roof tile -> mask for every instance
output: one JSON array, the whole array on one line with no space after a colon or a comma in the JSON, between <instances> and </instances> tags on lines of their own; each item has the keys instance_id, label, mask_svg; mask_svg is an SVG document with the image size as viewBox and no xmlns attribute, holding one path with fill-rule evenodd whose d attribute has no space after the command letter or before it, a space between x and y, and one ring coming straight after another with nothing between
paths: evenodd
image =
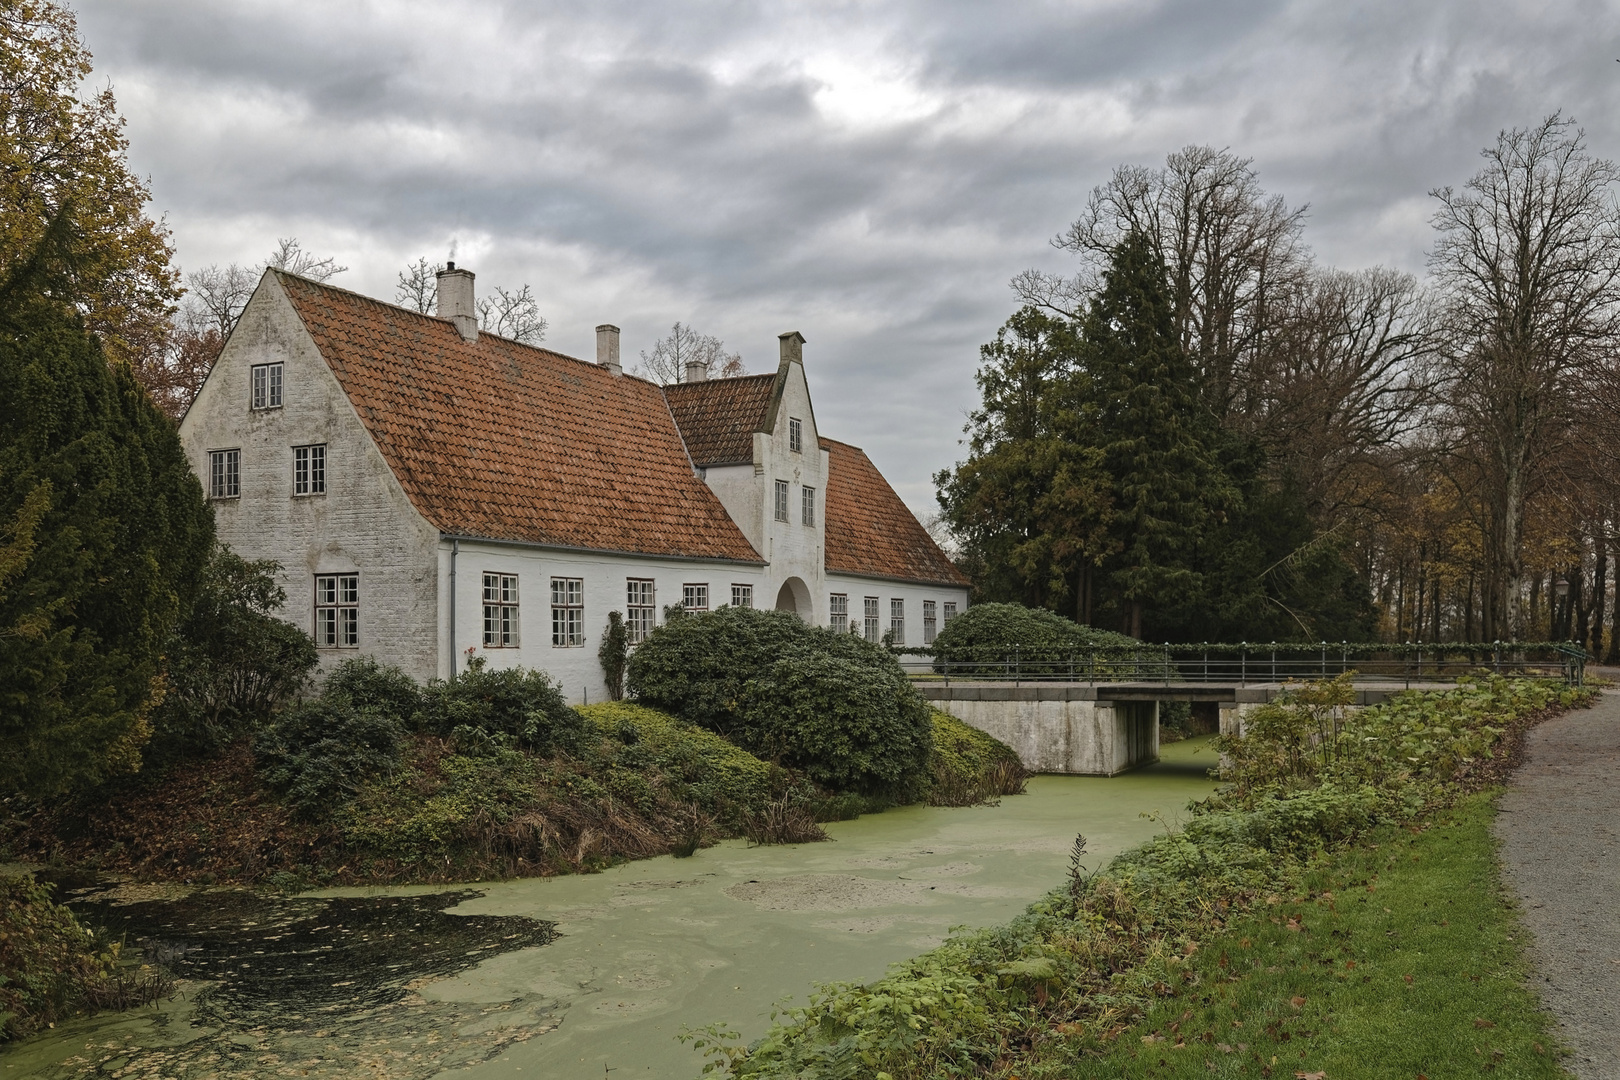
<instances>
[{"instance_id":1,"label":"roof tile","mask_svg":"<svg viewBox=\"0 0 1620 1080\"><path fill-rule=\"evenodd\" d=\"M838 572L966 587L970 583L933 540L861 449L823 437L819 444L830 453L826 498L825 531L825 566L828 573Z\"/></svg>"}]
</instances>

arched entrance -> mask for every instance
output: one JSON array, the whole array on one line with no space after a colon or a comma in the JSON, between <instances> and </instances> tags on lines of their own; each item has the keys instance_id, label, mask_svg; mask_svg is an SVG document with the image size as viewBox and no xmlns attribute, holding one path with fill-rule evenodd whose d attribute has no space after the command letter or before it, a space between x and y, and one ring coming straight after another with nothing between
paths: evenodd
<instances>
[{"instance_id":1,"label":"arched entrance","mask_svg":"<svg viewBox=\"0 0 1620 1080\"><path fill-rule=\"evenodd\" d=\"M776 610L793 612L806 622L812 621L813 617L812 604L809 589L799 577L793 577L786 580L779 591L775 605Z\"/></svg>"}]
</instances>

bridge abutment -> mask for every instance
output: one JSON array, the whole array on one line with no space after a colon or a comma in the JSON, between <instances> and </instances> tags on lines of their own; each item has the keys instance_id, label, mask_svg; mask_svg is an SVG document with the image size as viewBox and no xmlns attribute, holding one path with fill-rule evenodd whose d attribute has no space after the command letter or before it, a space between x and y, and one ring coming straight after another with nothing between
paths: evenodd
<instances>
[{"instance_id":1,"label":"bridge abutment","mask_svg":"<svg viewBox=\"0 0 1620 1080\"><path fill-rule=\"evenodd\" d=\"M1014 748L1026 768L1035 773L1112 776L1159 760L1158 704L1157 700L1107 699L1105 689L1065 686L951 685L920 683L918 690L935 706Z\"/></svg>"}]
</instances>

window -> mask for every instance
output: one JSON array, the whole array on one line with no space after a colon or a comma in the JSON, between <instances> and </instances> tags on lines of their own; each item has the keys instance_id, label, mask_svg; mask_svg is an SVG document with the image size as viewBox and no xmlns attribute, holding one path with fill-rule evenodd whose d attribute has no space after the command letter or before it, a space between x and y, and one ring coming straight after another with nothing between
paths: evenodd
<instances>
[{"instance_id":1,"label":"window","mask_svg":"<svg viewBox=\"0 0 1620 1080\"><path fill-rule=\"evenodd\" d=\"M846 633L849 629L849 621L848 598L847 594L831 594L829 600L830 628L836 633Z\"/></svg>"},{"instance_id":2,"label":"window","mask_svg":"<svg viewBox=\"0 0 1620 1080\"><path fill-rule=\"evenodd\" d=\"M654 581L650 579L633 579L627 579L627 626L629 639L633 644L644 640L654 630L656 611Z\"/></svg>"},{"instance_id":3,"label":"window","mask_svg":"<svg viewBox=\"0 0 1620 1080\"><path fill-rule=\"evenodd\" d=\"M814 526L816 522L816 491L815 487L802 486L801 508L802 524L809 526Z\"/></svg>"},{"instance_id":4,"label":"window","mask_svg":"<svg viewBox=\"0 0 1620 1080\"><path fill-rule=\"evenodd\" d=\"M239 498L240 494L240 450L236 449L209 451L209 497L213 499Z\"/></svg>"},{"instance_id":5,"label":"window","mask_svg":"<svg viewBox=\"0 0 1620 1080\"><path fill-rule=\"evenodd\" d=\"M337 575L316 575L315 580L315 641L319 648L358 647L358 574L341 574Z\"/></svg>"},{"instance_id":6,"label":"window","mask_svg":"<svg viewBox=\"0 0 1620 1080\"><path fill-rule=\"evenodd\" d=\"M706 584L683 584L683 592L682 607L688 611L707 611L709 607L709 588Z\"/></svg>"},{"instance_id":7,"label":"window","mask_svg":"<svg viewBox=\"0 0 1620 1080\"><path fill-rule=\"evenodd\" d=\"M956 602L943 602L943 616L944 622L947 626L957 615L957 606Z\"/></svg>"},{"instance_id":8,"label":"window","mask_svg":"<svg viewBox=\"0 0 1620 1080\"><path fill-rule=\"evenodd\" d=\"M789 433L790 451L795 452L802 452L802 420L795 418L789 418Z\"/></svg>"},{"instance_id":9,"label":"window","mask_svg":"<svg viewBox=\"0 0 1620 1080\"><path fill-rule=\"evenodd\" d=\"M324 494L326 490L326 448L325 443L294 447L294 494L299 496Z\"/></svg>"},{"instance_id":10,"label":"window","mask_svg":"<svg viewBox=\"0 0 1620 1080\"><path fill-rule=\"evenodd\" d=\"M923 636L925 645L930 645L934 642L937 632L937 606L936 601L926 599L923 603Z\"/></svg>"},{"instance_id":11,"label":"window","mask_svg":"<svg viewBox=\"0 0 1620 1080\"><path fill-rule=\"evenodd\" d=\"M789 518L788 508L789 500L789 485L787 481L777 479L774 483L774 516L777 521L787 522Z\"/></svg>"},{"instance_id":12,"label":"window","mask_svg":"<svg viewBox=\"0 0 1620 1080\"><path fill-rule=\"evenodd\" d=\"M565 578L553 577L551 582L552 628L552 647L577 647L584 644L583 623L583 580L579 578Z\"/></svg>"},{"instance_id":13,"label":"window","mask_svg":"<svg viewBox=\"0 0 1620 1080\"><path fill-rule=\"evenodd\" d=\"M281 408L283 403L283 363L260 364L251 366L251 409L258 410Z\"/></svg>"},{"instance_id":14,"label":"window","mask_svg":"<svg viewBox=\"0 0 1620 1080\"><path fill-rule=\"evenodd\" d=\"M905 611L903 599L891 599L890 608L890 627L891 643L896 646L901 646L905 644Z\"/></svg>"},{"instance_id":15,"label":"window","mask_svg":"<svg viewBox=\"0 0 1620 1080\"><path fill-rule=\"evenodd\" d=\"M753 608L753 586L748 584L732 584L731 589L731 603L733 607Z\"/></svg>"},{"instance_id":16,"label":"window","mask_svg":"<svg viewBox=\"0 0 1620 1080\"><path fill-rule=\"evenodd\" d=\"M483 577L484 628L483 639L486 648L509 648L518 646L518 618L519 600L518 579L516 575L485 573Z\"/></svg>"},{"instance_id":17,"label":"window","mask_svg":"<svg viewBox=\"0 0 1620 1080\"><path fill-rule=\"evenodd\" d=\"M874 643L878 642L880 637L879 606L879 599L875 597L865 597L864 601L863 622L863 632L866 640Z\"/></svg>"}]
</instances>

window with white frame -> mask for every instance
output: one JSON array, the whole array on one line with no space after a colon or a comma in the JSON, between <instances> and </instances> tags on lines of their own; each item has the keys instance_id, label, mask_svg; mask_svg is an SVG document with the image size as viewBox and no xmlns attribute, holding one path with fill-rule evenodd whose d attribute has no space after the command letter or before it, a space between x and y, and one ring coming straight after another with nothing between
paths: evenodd
<instances>
[{"instance_id":1,"label":"window with white frame","mask_svg":"<svg viewBox=\"0 0 1620 1080\"><path fill-rule=\"evenodd\" d=\"M943 621L947 626L956 616L958 606L956 602L947 601L943 603Z\"/></svg>"},{"instance_id":2,"label":"window with white frame","mask_svg":"<svg viewBox=\"0 0 1620 1080\"><path fill-rule=\"evenodd\" d=\"M648 637L656 625L655 584L653 579L627 579L626 622L630 643L637 643Z\"/></svg>"},{"instance_id":3,"label":"window with white frame","mask_svg":"<svg viewBox=\"0 0 1620 1080\"><path fill-rule=\"evenodd\" d=\"M848 598L847 594L831 594L829 598L829 620L830 629L838 633L846 633L849 629L849 617Z\"/></svg>"},{"instance_id":4,"label":"window with white frame","mask_svg":"<svg viewBox=\"0 0 1620 1080\"><path fill-rule=\"evenodd\" d=\"M519 612L518 576L498 573L483 573L483 640L486 648L512 648L518 646Z\"/></svg>"},{"instance_id":5,"label":"window with white frame","mask_svg":"<svg viewBox=\"0 0 1620 1080\"><path fill-rule=\"evenodd\" d=\"M315 575L315 640L318 647L329 648L358 647L358 574L336 574L332 575Z\"/></svg>"},{"instance_id":6,"label":"window with white frame","mask_svg":"<svg viewBox=\"0 0 1620 1080\"><path fill-rule=\"evenodd\" d=\"M707 611L709 607L709 587L707 583L692 584L683 584L682 594L683 592L682 607L688 611Z\"/></svg>"},{"instance_id":7,"label":"window with white frame","mask_svg":"<svg viewBox=\"0 0 1620 1080\"><path fill-rule=\"evenodd\" d=\"M814 487L802 486L801 510L802 524L809 526L814 526L816 522L816 491Z\"/></svg>"},{"instance_id":8,"label":"window with white frame","mask_svg":"<svg viewBox=\"0 0 1620 1080\"><path fill-rule=\"evenodd\" d=\"M789 433L790 451L795 452L801 452L803 443L802 432L802 421L797 418L789 418Z\"/></svg>"},{"instance_id":9,"label":"window with white frame","mask_svg":"<svg viewBox=\"0 0 1620 1080\"><path fill-rule=\"evenodd\" d=\"M749 584L732 584L731 589L731 605L735 607L748 608L753 608L753 586Z\"/></svg>"},{"instance_id":10,"label":"window with white frame","mask_svg":"<svg viewBox=\"0 0 1620 1080\"><path fill-rule=\"evenodd\" d=\"M878 597L865 597L863 601L863 635L867 641L875 643L879 641L881 633L880 628L880 610Z\"/></svg>"},{"instance_id":11,"label":"window with white frame","mask_svg":"<svg viewBox=\"0 0 1620 1080\"><path fill-rule=\"evenodd\" d=\"M209 498L214 499L224 499L240 497L240 449L209 451Z\"/></svg>"},{"instance_id":12,"label":"window with white frame","mask_svg":"<svg viewBox=\"0 0 1620 1080\"><path fill-rule=\"evenodd\" d=\"M550 582L552 617L552 646L561 648L576 647L584 645L583 616L583 578L553 577Z\"/></svg>"},{"instance_id":13,"label":"window with white frame","mask_svg":"<svg viewBox=\"0 0 1620 1080\"><path fill-rule=\"evenodd\" d=\"M251 409L258 410L281 408L283 403L283 363L275 363L251 365Z\"/></svg>"},{"instance_id":14,"label":"window with white frame","mask_svg":"<svg viewBox=\"0 0 1620 1080\"><path fill-rule=\"evenodd\" d=\"M923 614L923 636L925 645L931 645L934 641L937 634L937 603L933 600L924 600L922 604Z\"/></svg>"},{"instance_id":15,"label":"window with white frame","mask_svg":"<svg viewBox=\"0 0 1620 1080\"><path fill-rule=\"evenodd\" d=\"M324 494L326 490L326 444L312 444L293 447L294 465L294 494L299 496L318 495Z\"/></svg>"},{"instance_id":16,"label":"window with white frame","mask_svg":"<svg viewBox=\"0 0 1620 1080\"><path fill-rule=\"evenodd\" d=\"M787 481L777 479L774 483L774 514L775 520L785 522L789 521L789 485Z\"/></svg>"},{"instance_id":17,"label":"window with white frame","mask_svg":"<svg viewBox=\"0 0 1620 1080\"><path fill-rule=\"evenodd\" d=\"M893 598L890 603L890 633L892 645L901 646L905 644L905 608L903 599Z\"/></svg>"}]
</instances>

